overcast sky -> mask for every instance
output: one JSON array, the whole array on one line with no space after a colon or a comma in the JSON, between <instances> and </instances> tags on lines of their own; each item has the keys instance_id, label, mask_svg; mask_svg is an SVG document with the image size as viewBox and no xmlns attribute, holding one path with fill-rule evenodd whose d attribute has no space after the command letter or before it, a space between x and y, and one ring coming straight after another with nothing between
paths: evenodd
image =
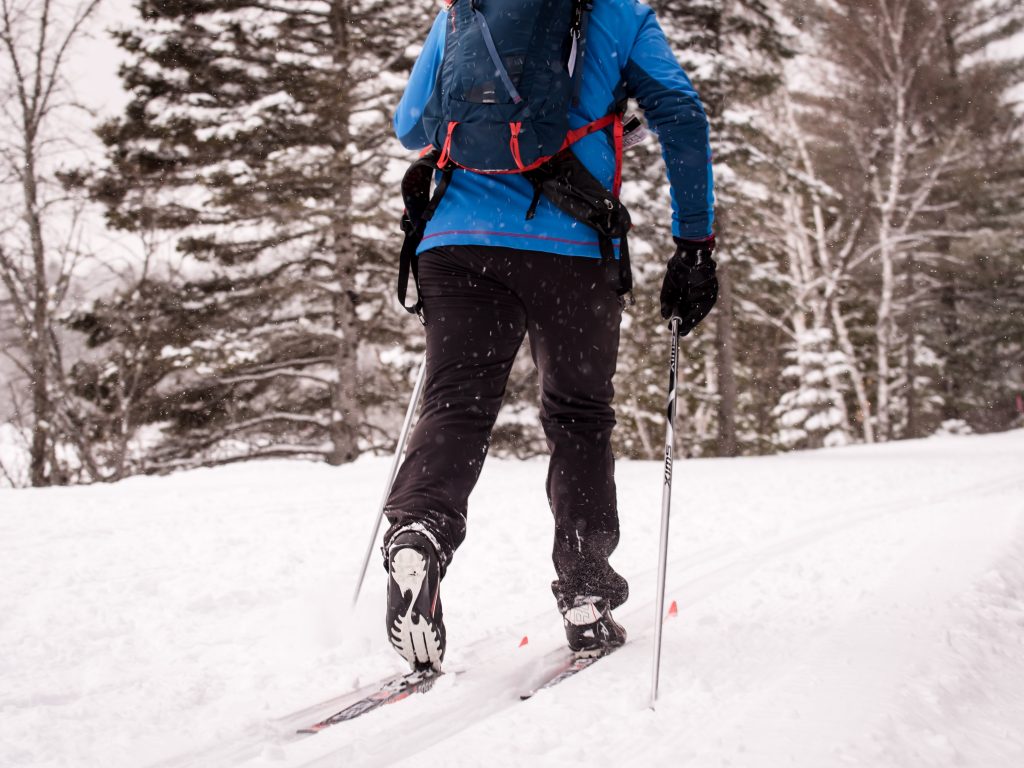
<instances>
[{"instance_id":1,"label":"overcast sky","mask_svg":"<svg viewBox=\"0 0 1024 768\"><path fill-rule=\"evenodd\" d=\"M89 39L82 41L73 54L72 80L81 97L89 106L100 111L106 116L113 115L123 107L127 100L116 74L118 65L123 59L116 45L106 30L120 25L129 25L136 18L132 0L103 0L88 30ZM1024 55L1024 34L1010 44L1004 45L1001 51L1010 54ZM1024 89L1018 89L1018 98L1024 99Z\"/></svg>"},{"instance_id":2,"label":"overcast sky","mask_svg":"<svg viewBox=\"0 0 1024 768\"><path fill-rule=\"evenodd\" d=\"M136 17L132 0L102 0L96 15L87 29L87 35L73 51L68 70L74 87L83 101L94 109L100 110L104 116L111 116L123 108L127 100L117 75L118 66L123 61L123 57L107 30L117 26L126 26Z\"/></svg>"}]
</instances>

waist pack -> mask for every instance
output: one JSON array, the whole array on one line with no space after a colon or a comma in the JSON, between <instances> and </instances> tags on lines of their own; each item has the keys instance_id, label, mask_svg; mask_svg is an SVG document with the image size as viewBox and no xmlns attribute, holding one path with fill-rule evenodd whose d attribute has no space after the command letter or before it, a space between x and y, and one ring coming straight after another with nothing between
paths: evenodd
<instances>
[{"instance_id":1,"label":"waist pack","mask_svg":"<svg viewBox=\"0 0 1024 768\"><path fill-rule=\"evenodd\" d=\"M405 205L402 227L406 234L400 261L398 295L404 308L421 316L422 301L410 306L405 303L409 273L416 277L416 252L430 218L438 207L456 168L486 174L521 174L531 182L535 192L525 218L532 218L542 194L561 210L594 229L612 286L621 297L632 289L626 234L631 226L628 212L619 200L623 141L622 111L618 109L578 129L569 129L569 109L579 101L587 31L593 0L452 0L449 5L443 58L432 93L423 111L423 124L433 147L411 166L401 186ZM613 190L606 190L570 149L579 139L601 130L610 131L617 159ZM619 260L616 264L613 239L619 239ZM436 171L440 172L434 193L429 190Z\"/></svg>"}]
</instances>

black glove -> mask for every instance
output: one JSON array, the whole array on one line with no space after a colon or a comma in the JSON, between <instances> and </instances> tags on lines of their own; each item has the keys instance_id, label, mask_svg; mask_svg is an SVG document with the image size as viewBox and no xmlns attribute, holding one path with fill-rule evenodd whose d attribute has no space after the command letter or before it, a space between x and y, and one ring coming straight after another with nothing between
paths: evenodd
<instances>
[{"instance_id":1,"label":"black glove","mask_svg":"<svg viewBox=\"0 0 1024 768\"><path fill-rule=\"evenodd\" d=\"M680 335L685 336L699 324L714 306L718 293L718 282L716 276L716 263L712 257L715 246L714 236L705 241L694 241L675 238L677 246L676 252L669 261L660 296L661 314L666 320L675 317L681 318Z\"/></svg>"}]
</instances>

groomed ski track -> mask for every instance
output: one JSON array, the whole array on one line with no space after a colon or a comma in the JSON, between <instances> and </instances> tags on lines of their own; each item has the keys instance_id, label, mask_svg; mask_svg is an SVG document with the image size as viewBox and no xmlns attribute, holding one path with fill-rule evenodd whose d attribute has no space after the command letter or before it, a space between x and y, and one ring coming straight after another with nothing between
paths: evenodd
<instances>
[{"instance_id":1,"label":"groomed ski track","mask_svg":"<svg viewBox=\"0 0 1024 768\"><path fill-rule=\"evenodd\" d=\"M632 597L616 614L630 632L630 644L557 688L519 702L519 694L563 640L549 595L523 597L545 582L531 571L544 568L549 528L540 514L523 514L523 541L510 542L503 552L494 548L513 533L508 520L480 511L490 495L504 517L535 501L524 483L542 486L544 463L490 462L471 506L470 536L443 592L452 643L446 667L460 672L440 679L433 690L310 737L294 737L296 729L338 709L331 683L302 668L308 690L289 689L288 704L203 706L218 725L215 734L191 723L184 741L122 738L127 748L148 750L149 760L86 760L89 744L77 750L78 762L52 752L16 765L103 764L184 767L445 765L1017 766L1024 761L1024 738L1012 723L1024 722L1024 431L982 438L947 438L750 460L680 462L677 472L667 597L679 605L679 617L667 621L661 693L656 711L647 710L656 558L658 465L620 462L619 485L624 529L616 564L631 581ZM355 615L336 613L354 636L340 638L343 651L316 649L322 673L337 679L334 694L402 669L379 647L383 632L372 582ZM339 557L351 575L370 515L346 512L345 533L356 540ZM347 602L344 577L314 600ZM228 472L193 473L154 481L179 484L192 474L203 486ZM217 648L194 655L202 669L222 658ZM253 524L283 513L271 497ZM356 497L377 493L366 468ZM175 729L175 707L164 707L161 728ZM294 668L281 672L291 683L302 683ZM67 492L84 500L92 489Z\"/></svg>"},{"instance_id":2,"label":"groomed ski track","mask_svg":"<svg viewBox=\"0 0 1024 768\"><path fill-rule=\"evenodd\" d=\"M432 701L425 699L405 708L376 713L379 722L367 725L356 734L330 734L345 745L306 761L297 749L295 768L334 768L347 765L386 766L402 763L412 766L422 762L421 750L456 739L460 732L477 727L496 714L514 706L529 706L517 698L527 676L522 673L527 664L515 662L515 653L506 653L509 663L491 660L498 672L479 671L477 675L466 674L464 690L461 681L449 687L440 682ZM751 575L805 548L828 544L825 540L894 516L924 516L946 507L956 507L966 499L989 497L1017 489L1024 496L1024 479L1014 477L988 484L974 484L925 499L902 498L859 514L835 514L804 530L737 552L707 555L702 561L688 564L673 560L670 595L691 615L700 603L727 588L741 584ZM652 650L653 600L638 606L620 612L625 625L632 628L629 645L563 686L567 688L578 682L598 698L602 696L602 682L608 678L636 680L632 704L637 708L644 707ZM762 685L792 675L803 660L798 652L786 657L777 657L771 667L747 682ZM642 739L611 760L614 765L658 765L662 746L645 751ZM514 751L508 750L487 761L492 765L517 765ZM643 595L653 593L654 571L642 574ZM550 765L571 764L571 748L560 757L549 756ZM573 704L588 698L577 690L563 696ZM523 738L530 739L529 714L514 719L524 721ZM678 733L680 754L686 754L686 731ZM667 665L686 665L686 659L673 656L664 660ZM539 697L558 697L565 689L542 692ZM894 659L881 662L888 672L898 667ZM580 731L594 730L592 743L599 744L600 732L592 726ZM996 542L1008 527L994 526ZM877 630L852 630L867 638ZM619 712L624 702L610 702L610 708ZM903 584L910 594L920 585ZM965 576L978 563L965 564ZM846 704L841 704L836 714L842 718ZM773 713L764 712L752 719L771 717ZM650 753L650 763L640 756L645 752ZM1013 516L1002 522L1012 526ZM912 655L913 649L897 649ZM459 764L472 765L472 759Z\"/></svg>"}]
</instances>

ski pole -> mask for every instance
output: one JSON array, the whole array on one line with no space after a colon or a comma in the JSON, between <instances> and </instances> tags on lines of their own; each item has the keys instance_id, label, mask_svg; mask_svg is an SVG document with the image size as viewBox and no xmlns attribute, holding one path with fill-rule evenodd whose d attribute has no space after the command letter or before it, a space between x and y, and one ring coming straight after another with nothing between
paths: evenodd
<instances>
[{"instance_id":1,"label":"ski pole","mask_svg":"<svg viewBox=\"0 0 1024 768\"><path fill-rule=\"evenodd\" d=\"M657 592L652 681L650 700L650 708L654 709L658 694L664 614L665 590L667 563L669 523L671 504L671 498L677 391L677 379L680 317L673 317L670 322L671 336L671 348L669 378L664 475Z\"/></svg>"},{"instance_id":2,"label":"ski pole","mask_svg":"<svg viewBox=\"0 0 1024 768\"><path fill-rule=\"evenodd\" d=\"M426 363L426 353L424 353L419 368L411 397L394 456L388 481L382 498L354 593L352 603L353 607L357 604L367 572L370 559L376 546L387 502L405 452L406 445L412 422L419 405L422 394L425 377Z\"/></svg>"}]
</instances>

